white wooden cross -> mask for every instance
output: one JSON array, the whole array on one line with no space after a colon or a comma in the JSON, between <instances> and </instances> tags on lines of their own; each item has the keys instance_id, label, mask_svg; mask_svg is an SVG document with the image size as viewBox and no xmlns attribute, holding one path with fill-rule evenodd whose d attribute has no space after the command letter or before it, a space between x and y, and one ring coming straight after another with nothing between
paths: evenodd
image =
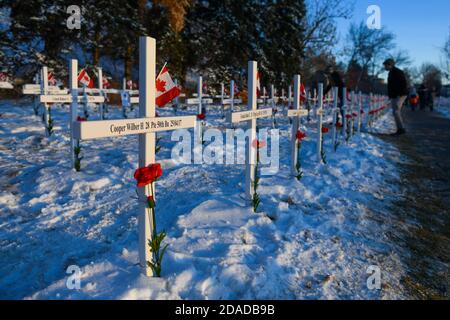
<instances>
[{"instance_id":1,"label":"white wooden cross","mask_svg":"<svg viewBox=\"0 0 450 320\"><path fill-rule=\"evenodd\" d=\"M355 93L353 90L351 93L351 101L349 105L349 114L351 115L350 120L351 118L350 131L350 136L351 138L354 134L354 120L353 113L355 101Z\"/></svg>"},{"instance_id":2,"label":"white wooden cross","mask_svg":"<svg viewBox=\"0 0 450 320\"><path fill-rule=\"evenodd\" d=\"M203 106L202 102L203 96L203 80L202 76L199 76L198 81L197 89L198 99L198 109L197 114L202 114L203 112ZM203 136L202 130L203 128L203 120L199 121L198 121L196 125L196 129L197 135L196 134L197 140L198 142L202 142Z\"/></svg>"},{"instance_id":3,"label":"white wooden cross","mask_svg":"<svg viewBox=\"0 0 450 320\"><path fill-rule=\"evenodd\" d=\"M347 89L345 86L343 89L343 95L342 100L343 98L342 105L342 114L343 120L342 118L343 124L343 135L345 136L347 133L348 124L347 117Z\"/></svg>"},{"instance_id":4,"label":"white wooden cross","mask_svg":"<svg viewBox=\"0 0 450 320\"><path fill-rule=\"evenodd\" d=\"M278 99L276 96L276 92L275 87L272 83L271 88L271 93L270 100L272 109L275 110L276 108L276 102L277 104L279 100ZM275 118L276 112L273 112L272 117L272 127L275 128L276 126L276 120Z\"/></svg>"},{"instance_id":5,"label":"white wooden cross","mask_svg":"<svg viewBox=\"0 0 450 320\"><path fill-rule=\"evenodd\" d=\"M97 69L98 73L98 86L100 91L100 95L104 97L105 97L105 95L103 91L103 73L102 68L98 67ZM104 103L100 103L99 106L99 112L100 120L104 120Z\"/></svg>"},{"instance_id":6,"label":"white wooden cross","mask_svg":"<svg viewBox=\"0 0 450 320\"><path fill-rule=\"evenodd\" d=\"M213 103L213 99L207 98L203 98L203 77L199 75L197 86L197 97L195 98L191 98L186 100L186 104L191 105L197 105L197 114L202 114L203 112L203 104L211 104ZM195 131L195 135L197 140L197 142L201 143L202 141L203 134L202 133L202 128L203 124L202 121L198 121L196 125Z\"/></svg>"},{"instance_id":7,"label":"white wooden cross","mask_svg":"<svg viewBox=\"0 0 450 320\"><path fill-rule=\"evenodd\" d=\"M137 90L133 90L132 88L132 84L128 90L127 87L127 82L126 78L123 78L122 86L122 90L119 91L120 97L121 97L122 111L122 116L123 118L127 118L127 108L129 108L134 104L139 104L139 95L138 97L139 91Z\"/></svg>"},{"instance_id":8,"label":"white wooden cross","mask_svg":"<svg viewBox=\"0 0 450 320\"><path fill-rule=\"evenodd\" d=\"M289 85L288 90L287 105L288 109L291 105L292 101L292 87L293 86Z\"/></svg>"},{"instance_id":9,"label":"white wooden cross","mask_svg":"<svg viewBox=\"0 0 450 320\"><path fill-rule=\"evenodd\" d=\"M309 97L310 105L312 105L312 117L315 119L317 119L317 93L316 89L310 89L309 92ZM311 112L311 107L310 109L310 114Z\"/></svg>"},{"instance_id":10,"label":"white wooden cross","mask_svg":"<svg viewBox=\"0 0 450 320\"><path fill-rule=\"evenodd\" d=\"M235 83L233 79L230 84L230 91L231 89L234 91L231 91L230 96L229 98L225 98L222 100L222 104L226 105L230 105L232 109L234 106L234 104L240 104L242 103L242 99L236 99L234 95L235 95L235 91L234 93L235 87Z\"/></svg>"},{"instance_id":11,"label":"white wooden cross","mask_svg":"<svg viewBox=\"0 0 450 320\"><path fill-rule=\"evenodd\" d=\"M41 84L41 91L45 96L48 92L48 70L46 66L45 65L42 69ZM44 120L46 136L47 136L51 135L48 129L49 123L49 108L47 102L41 100L43 103L44 108L43 119ZM42 99L42 94L41 97Z\"/></svg>"},{"instance_id":12,"label":"white wooden cross","mask_svg":"<svg viewBox=\"0 0 450 320\"><path fill-rule=\"evenodd\" d=\"M45 131L47 136L51 135L49 129L50 114L49 103L59 103L61 104L66 102L70 102L70 95L67 95L67 89L60 89L57 87L53 87L50 89L48 82L48 69L45 65L41 71L40 94L40 102L43 103L44 108L43 119L45 126Z\"/></svg>"},{"instance_id":13,"label":"white wooden cross","mask_svg":"<svg viewBox=\"0 0 450 320\"><path fill-rule=\"evenodd\" d=\"M155 132L164 131L195 127L196 121L196 116L169 117L155 117L156 85L156 43L155 39L148 37L140 37L139 66L140 95L139 110L140 118L133 119L95 121L80 122L72 121L72 133L73 139L84 140L108 137L118 137L135 134L139 134L139 167L144 167L156 162L155 155ZM148 207L145 200L147 196L151 196L149 188L139 188L140 205L138 222L139 226L139 250L140 264L145 275L149 276L153 275L151 268L147 265L147 261L151 261L152 257L148 243L152 238L153 229L151 211Z\"/></svg>"},{"instance_id":14,"label":"white wooden cross","mask_svg":"<svg viewBox=\"0 0 450 320\"><path fill-rule=\"evenodd\" d=\"M43 86L43 82L45 82L41 79L43 76L44 71L43 68L36 74L35 78L35 84L24 84L22 88L22 94L27 95L33 95L33 107L35 115L38 115L39 111L39 96L44 95ZM46 88L48 89L46 94L53 95L53 94L60 95L66 95L68 91L67 89L61 89L57 86L48 86L48 77L47 80ZM47 72L48 74L48 69Z\"/></svg>"},{"instance_id":15,"label":"white wooden cross","mask_svg":"<svg viewBox=\"0 0 450 320\"><path fill-rule=\"evenodd\" d=\"M23 85L22 90L22 94L25 95L32 95L33 105L34 114L37 116L39 112L39 107L38 96L41 94L39 82L40 82L40 74L41 73L37 72L34 78L35 83L33 84L27 84ZM34 90L31 90L30 86L32 86Z\"/></svg>"},{"instance_id":16,"label":"white wooden cross","mask_svg":"<svg viewBox=\"0 0 450 320\"><path fill-rule=\"evenodd\" d=\"M256 155L257 149L251 146L257 138L257 118L272 117L272 108L262 109L257 109L257 93L256 89L257 75L257 61L248 61L248 103L249 111L230 113L230 122L235 123L247 121L250 132L249 138L247 146L246 162L245 189L246 197L251 200L254 192L253 187L253 182L255 178L255 171Z\"/></svg>"},{"instance_id":17,"label":"white wooden cross","mask_svg":"<svg viewBox=\"0 0 450 320\"><path fill-rule=\"evenodd\" d=\"M301 88L301 79L300 75L294 75L294 96L293 100L294 104L294 109L288 110L287 115L288 117L293 118L291 134L291 170L292 174L296 176L298 175L297 168L298 156L298 152L297 133L299 129L300 121L300 117L309 115L307 109L301 109L301 102L300 97L301 91L300 86Z\"/></svg>"},{"instance_id":18,"label":"white wooden cross","mask_svg":"<svg viewBox=\"0 0 450 320\"><path fill-rule=\"evenodd\" d=\"M336 145L337 133L337 115L340 111L338 107L339 93L338 95L339 89L338 87L333 87L333 100L332 119L332 140L333 150L337 151L336 150L335 145Z\"/></svg>"},{"instance_id":19,"label":"white wooden cross","mask_svg":"<svg viewBox=\"0 0 450 320\"><path fill-rule=\"evenodd\" d=\"M268 98L267 93L266 87L263 87L262 92L262 96L259 97L259 99L257 99L257 103L260 104L264 105L265 107Z\"/></svg>"},{"instance_id":20,"label":"white wooden cross","mask_svg":"<svg viewBox=\"0 0 450 320\"><path fill-rule=\"evenodd\" d=\"M356 107L358 116L357 123L357 132L360 133L361 131L362 114L361 111L363 108L363 104L362 100L363 98L361 90L358 95L358 102Z\"/></svg>"},{"instance_id":21,"label":"white wooden cross","mask_svg":"<svg viewBox=\"0 0 450 320\"><path fill-rule=\"evenodd\" d=\"M372 110L374 110L373 105L373 93L370 93L369 97L368 106L367 118L368 126L371 127L372 127L373 121L373 117Z\"/></svg>"},{"instance_id":22,"label":"white wooden cross","mask_svg":"<svg viewBox=\"0 0 450 320\"><path fill-rule=\"evenodd\" d=\"M322 149L322 138L323 116L324 112L323 107L323 83L319 83L318 86L318 107L316 110L316 114L318 118L318 122L317 120L318 125L317 144L317 150L318 162L322 164L322 155L321 157Z\"/></svg>"},{"instance_id":23,"label":"white wooden cross","mask_svg":"<svg viewBox=\"0 0 450 320\"><path fill-rule=\"evenodd\" d=\"M231 106L230 107L230 112L231 114L235 104L241 104L243 100L239 99L235 99L234 95L235 93L235 84L234 80L231 80L230 85L230 97L228 98L223 97L221 100L221 105L222 103L223 108L227 105Z\"/></svg>"}]
</instances>

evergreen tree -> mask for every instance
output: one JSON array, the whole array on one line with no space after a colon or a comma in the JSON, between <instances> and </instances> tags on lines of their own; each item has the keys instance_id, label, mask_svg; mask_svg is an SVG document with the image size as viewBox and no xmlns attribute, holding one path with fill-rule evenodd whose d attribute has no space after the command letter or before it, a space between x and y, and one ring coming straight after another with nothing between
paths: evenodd
<instances>
[{"instance_id":1,"label":"evergreen tree","mask_svg":"<svg viewBox=\"0 0 450 320\"><path fill-rule=\"evenodd\" d=\"M34 74L39 66L44 64L57 70L61 69L65 63L60 59L63 50L66 46L68 37L70 31L66 26L66 6L62 0L47 1L43 0L7 0L2 2L1 9L9 8L11 22L6 37L4 33L2 42L9 50L8 58L13 60L15 73L28 75L30 76Z\"/></svg>"},{"instance_id":2,"label":"evergreen tree","mask_svg":"<svg viewBox=\"0 0 450 320\"><path fill-rule=\"evenodd\" d=\"M275 1L267 1L265 15L260 19L264 21L263 28L263 47L264 55L267 65L263 64L264 72L268 78L268 81L278 87L287 87L292 81L294 74L300 73L300 68L301 60L304 56L304 52L303 41L305 29L306 10L304 1L294 0L277 0Z\"/></svg>"},{"instance_id":3,"label":"evergreen tree","mask_svg":"<svg viewBox=\"0 0 450 320\"><path fill-rule=\"evenodd\" d=\"M258 11L263 10L263 2L255 0L240 1L226 0L210 0L208 1L194 1L186 17L186 24L183 35L188 44L186 61L188 65L195 67L200 72L208 75L211 84L217 84L223 81L227 82L233 78L239 79L246 72L247 61L251 59L262 60L263 55L260 45L261 41L261 16Z\"/></svg>"}]
</instances>

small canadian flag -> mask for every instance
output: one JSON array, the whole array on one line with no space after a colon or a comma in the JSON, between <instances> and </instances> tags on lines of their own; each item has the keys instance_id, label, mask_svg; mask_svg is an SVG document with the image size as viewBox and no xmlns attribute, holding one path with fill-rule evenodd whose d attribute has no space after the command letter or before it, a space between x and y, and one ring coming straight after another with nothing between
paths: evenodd
<instances>
[{"instance_id":1,"label":"small canadian flag","mask_svg":"<svg viewBox=\"0 0 450 320\"><path fill-rule=\"evenodd\" d=\"M300 99L303 104L306 100L306 91L304 83L301 83L300 88Z\"/></svg>"},{"instance_id":2,"label":"small canadian flag","mask_svg":"<svg viewBox=\"0 0 450 320\"><path fill-rule=\"evenodd\" d=\"M159 107L163 107L181 94L181 90L173 81L170 75L166 66L164 66L156 80L156 105Z\"/></svg>"},{"instance_id":3,"label":"small canadian flag","mask_svg":"<svg viewBox=\"0 0 450 320\"><path fill-rule=\"evenodd\" d=\"M48 83L53 86L55 86L57 83L56 78L54 76L53 72L49 72L48 75Z\"/></svg>"},{"instance_id":4,"label":"small canadian flag","mask_svg":"<svg viewBox=\"0 0 450 320\"><path fill-rule=\"evenodd\" d=\"M104 89L108 89L112 86L111 85L109 81L106 77L103 77L102 80L102 86Z\"/></svg>"},{"instance_id":5,"label":"small canadian flag","mask_svg":"<svg viewBox=\"0 0 450 320\"><path fill-rule=\"evenodd\" d=\"M85 86L89 88L94 88L94 83L92 78L90 77L89 76L85 69L82 69L79 74L78 77L78 81Z\"/></svg>"},{"instance_id":6,"label":"small canadian flag","mask_svg":"<svg viewBox=\"0 0 450 320\"><path fill-rule=\"evenodd\" d=\"M259 72L257 72L256 81L257 96L259 97L261 94L260 76Z\"/></svg>"},{"instance_id":7,"label":"small canadian flag","mask_svg":"<svg viewBox=\"0 0 450 320\"><path fill-rule=\"evenodd\" d=\"M126 83L127 88L130 90L134 89L133 88L133 81L132 80L128 80Z\"/></svg>"},{"instance_id":8,"label":"small canadian flag","mask_svg":"<svg viewBox=\"0 0 450 320\"><path fill-rule=\"evenodd\" d=\"M237 85L234 85L234 97L238 97L240 93L238 88Z\"/></svg>"},{"instance_id":9,"label":"small canadian flag","mask_svg":"<svg viewBox=\"0 0 450 320\"><path fill-rule=\"evenodd\" d=\"M8 77L6 73L0 72L0 82L6 82L8 81Z\"/></svg>"}]
</instances>

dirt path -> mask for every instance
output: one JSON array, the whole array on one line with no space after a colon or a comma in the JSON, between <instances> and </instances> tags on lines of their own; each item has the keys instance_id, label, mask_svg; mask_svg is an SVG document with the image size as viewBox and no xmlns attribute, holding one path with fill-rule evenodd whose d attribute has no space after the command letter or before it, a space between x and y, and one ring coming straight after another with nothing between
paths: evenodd
<instances>
[{"instance_id":1,"label":"dirt path","mask_svg":"<svg viewBox=\"0 0 450 320\"><path fill-rule=\"evenodd\" d=\"M409 163L400 163L402 183L402 194L394 204L392 209L393 217L391 238L400 251L408 253L401 257L408 270L408 275L404 277L403 284L413 299L450 299L450 120L430 111L417 111L403 110L408 134L400 137L387 137L383 138L396 145L402 153L410 159Z\"/></svg>"}]
</instances>

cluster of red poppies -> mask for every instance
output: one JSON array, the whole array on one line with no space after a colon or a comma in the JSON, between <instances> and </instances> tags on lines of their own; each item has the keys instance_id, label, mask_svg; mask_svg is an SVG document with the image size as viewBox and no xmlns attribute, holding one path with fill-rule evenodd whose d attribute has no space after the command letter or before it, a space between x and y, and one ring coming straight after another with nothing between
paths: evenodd
<instances>
[{"instance_id":1,"label":"cluster of red poppies","mask_svg":"<svg viewBox=\"0 0 450 320\"><path fill-rule=\"evenodd\" d=\"M82 117L78 116L76 120L76 121L80 122L87 121L87 118L86 117Z\"/></svg>"}]
</instances>

